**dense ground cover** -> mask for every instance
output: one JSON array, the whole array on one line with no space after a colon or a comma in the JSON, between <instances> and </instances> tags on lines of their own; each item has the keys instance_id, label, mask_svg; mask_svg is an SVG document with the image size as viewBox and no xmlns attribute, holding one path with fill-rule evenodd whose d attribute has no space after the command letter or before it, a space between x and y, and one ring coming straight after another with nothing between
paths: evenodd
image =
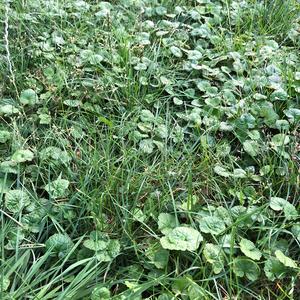
<instances>
[{"instance_id":1,"label":"dense ground cover","mask_svg":"<svg viewBox=\"0 0 300 300\"><path fill-rule=\"evenodd\" d=\"M0 10L3 33L0 48L0 209L1 218L0 299L160 299L299 299L300 219L299 191L300 133L300 35L299 2L292 0L257 1L203 0L118 0L106 2L73 0L49 1L27 0L1 1Z\"/></svg>"}]
</instances>

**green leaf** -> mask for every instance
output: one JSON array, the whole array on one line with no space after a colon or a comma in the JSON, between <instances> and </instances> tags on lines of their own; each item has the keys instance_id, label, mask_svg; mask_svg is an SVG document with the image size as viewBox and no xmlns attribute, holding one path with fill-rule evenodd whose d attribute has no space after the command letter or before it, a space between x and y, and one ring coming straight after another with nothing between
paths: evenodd
<instances>
[{"instance_id":1,"label":"green leaf","mask_svg":"<svg viewBox=\"0 0 300 300\"><path fill-rule=\"evenodd\" d=\"M150 33L146 32L141 32L137 35L136 36L136 41L141 45L147 45L151 44L150 37Z\"/></svg>"},{"instance_id":2,"label":"green leaf","mask_svg":"<svg viewBox=\"0 0 300 300\"><path fill-rule=\"evenodd\" d=\"M96 54L91 55L89 59L90 64L93 65L99 65L104 59L104 57L102 55L98 54L94 53ZM80 102L79 106L81 104ZM78 106L77 104L76 106Z\"/></svg>"},{"instance_id":3,"label":"green leaf","mask_svg":"<svg viewBox=\"0 0 300 300\"><path fill-rule=\"evenodd\" d=\"M290 126L288 121L286 120L277 120L275 124L276 128L280 130L288 130Z\"/></svg>"},{"instance_id":4,"label":"green leaf","mask_svg":"<svg viewBox=\"0 0 300 300\"><path fill-rule=\"evenodd\" d=\"M188 59L191 60L196 60L194 61L200 60L203 56L201 52L197 50L188 50L187 52L188 56Z\"/></svg>"},{"instance_id":5,"label":"green leaf","mask_svg":"<svg viewBox=\"0 0 300 300\"><path fill-rule=\"evenodd\" d=\"M91 250L96 251L103 250L107 248L109 241L105 241L100 239L99 240L95 240L89 239L85 241L84 241L83 245L87 248Z\"/></svg>"},{"instance_id":6,"label":"green leaf","mask_svg":"<svg viewBox=\"0 0 300 300\"><path fill-rule=\"evenodd\" d=\"M298 267L295 261L288 257L280 250L276 250L275 253L276 258L281 262L284 266L297 269Z\"/></svg>"},{"instance_id":7,"label":"green leaf","mask_svg":"<svg viewBox=\"0 0 300 300\"><path fill-rule=\"evenodd\" d=\"M140 118L142 122L146 122L150 123L155 122L155 117L153 113L149 110L142 110L141 113Z\"/></svg>"},{"instance_id":8,"label":"green leaf","mask_svg":"<svg viewBox=\"0 0 300 300\"><path fill-rule=\"evenodd\" d=\"M290 122L293 123L299 120L300 120L300 109L294 108L289 108L289 109L284 111L285 115L288 117Z\"/></svg>"},{"instance_id":9,"label":"green leaf","mask_svg":"<svg viewBox=\"0 0 300 300\"><path fill-rule=\"evenodd\" d=\"M189 251L193 251L197 250L200 244L200 243L203 239L200 233L196 230L190 227L185 227L181 226L175 228L171 231L165 236L160 239L161 244L164 249L172 250Z\"/></svg>"},{"instance_id":10,"label":"green leaf","mask_svg":"<svg viewBox=\"0 0 300 300\"><path fill-rule=\"evenodd\" d=\"M5 205L6 209L13 213L17 213L22 211L23 208L31 204L30 198L28 194L22 190L11 190L7 192L5 196Z\"/></svg>"},{"instance_id":11,"label":"green leaf","mask_svg":"<svg viewBox=\"0 0 300 300\"><path fill-rule=\"evenodd\" d=\"M174 298L171 293L163 293L159 295L157 299L158 300L174 300Z\"/></svg>"},{"instance_id":12,"label":"green leaf","mask_svg":"<svg viewBox=\"0 0 300 300\"><path fill-rule=\"evenodd\" d=\"M34 157L34 153L29 150L23 149L19 149L21 150L18 150L12 155L11 160L15 162L20 163L28 161L32 161Z\"/></svg>"},{"instance_id":13,"label":"green leaf","mask_svg":"<svg viewBox=\"0 0 300 300\"><path fill-rule=\"evenodd\" d=\"M249 279L250 281L254 281L257 280L260 274L260 269L258 265L253 261L247 258L242 257L238 257L233 260L233 272L239 277L245 277Z\"/></svg>"},{"instance_id":14,"label":"green leaf","mask_svg":"<svg viewBox=\"0 0 300 300\"><path fill-rule=\"evenodd\" d=\"M22 91L20 97L20 102L24 105L34 105L38 103L38 97L35 91L31 89L27 89Z\"/></svg>"},{"instance_id":15,"label":"green leaf","mask_svg":"<svg viewBox=\"0 0 300 300\"><path fill-rule=\"evenodd\" d=\"M45 186L45 189L49 194L52 198L60 198L65 197L68 193L69 181L65 179L61 179L59 176L59 178L49 183Z\"/></svg>"},{"instance_id":16,"label":"green leaf","mask_svg":"<svg viewBox=\"0 0 300 300\"><path fill-rule=\"evenodd\" d=\"M165 76L160 76L160 80L163 85L169 86L169 85L173 82Z\"/></svg>"},{"instance_id":17,"label":"green leaf","mask_svg":"<svg viewBox=\"0 0 300 300\"><path fill-rule=\"evenodd\" d=\"M46 159L59 161L62 163L68 163L71 159L71 158L66 151L64 151L57 147L51 146L50 146L43 149L39 152L39 156L41 160L48 160Z\"/></svg>"},{"instance_id":18,"label":"green leaf","mask_svg":"<svg viewBox=\"0 0 300 300\"><path fill-rule=\"evenodd\" d=\"M182 51L180 50L181 49L175 46L171 46L170 49L171 52L175 57L180 58L183 56Z\"/></svg>"},{"instance_id":19,"label":"green leaf","mask_svg":"<svg viewBox=\"0 0 300 300\"><path fill-rule=\"evenodd\" d=\"M145 140L141 140L139 144L140 149L145 153L150 154L153 152L154 148L154 144L152 140L150 139L143 139Z\"/></svg>"},{"instance_id":20,"label":"green leaf","mask_svg":"<svg viewBox=\"0 0 300 300\"><path fill-rule=\"evenodd\" d=\"M138 63L138 64L134 66L134 69L138 71L145 70L147 70L148 66L146 63Z\"/></svg>"},{"instance_id":21,"label":"green leaf","mask_svg":"<svg viewBox=\"0 0 300 300\"><path fill-rule=\"evenodd\" d=\"M10 284L10 280L7 276L3 275L5 276L0 275L0 288L1 294L9 288ZM4 296L3 294L2 296Z\"/></svg>"},{"instance_id":22,"label":"green leaf","mask_svg":"<svg viewBox=\"0 0 300 300\"><path fill-rule=\"evenodd\" d=\"M166 235L167 234L173 230L177 225L177 222L175 216L172 215L167 213L160 213L158 217L158 227L161 232Z\"/></svg>"},{"instance_id":23,"label":"green leaf","mask_svg":"<svg viewBox=\"0 0 300 300\"><path fill-rule=\"evenodd\" d=\"M222 219L226 225L230 225L232 224L232 220L231 215L228 210L228 209L225 208L221 206L217 207L215 211L214 210L213 215L219 219Z\"/></svg>"},{"instance_id":24,"label":"green leaf","mask_svg":"<svg viewBox=\"0 0 300 300\"><path fill-rule=\"evenodd\" d=\"M279 211L283 210L285 206L288 202L288 201L282 198L278 197L271 197L270 202L270 206L273 210L278 211Z\"/></svg>"},{"instance_id":25,"label":"green leaf","mask_svg":"<svg viewBox=\"0 0 300 300\"><path fill-rule=\"evenodd\" d=\"M221 122L220 125L219 129L221 130L219 131L226 131L230 132L228 131L233 131L234 127L230 124L227 122ZM212 105L213 106L211 102L210 100L210 105ZM214 98L210 99L211 100Z\"/></svg>"},{"instance_id":26,"label":"green leaf","mask_svg":"<svg viewBox=\"0 0 300 300\"><path fill-rule=\"evenodd\" d=\"M185 293L193 281L190 275L188 275L184 277L176 277L173 282L172 287L173 292L177 294L177 295Z\"/></svg>"},{"instance_id":27,"label":"green leaf","mask_svg":"<svg viewBox=\"0 0 300 300\"><path fill-rule=\"evenodd\" d=\"M287 220L292 220L297 218L299 214L298 213L296 209L292 204L288 202L285 206L284 209L284 214Z\"/></svg>"},{"instance_id":28,"label":"green leaf","mask_svg":"<svg viewBox=\"0 0 300 300\"><path fill-rule=\"evenodd\" d=\"M145 254L152 264L154 264L156 268L161 269L165 268L167 266L169 259L169 251L165 249L163 249L159 243L155 243L151 245L150 245Z\"/></svg>"},{"instance_id":29,"label":"green leaf","mask_svg":"<svg viewBox=\"0 0 300 300\"><path fill-rule=\"evenodd\" d=\"M19 110L15 107L14 106L9 104L4 104L6 105L0 105L0 115L4 115L7 116L19 113Z\"/></svg>"},{"instance_id":30,"label":"green leaf","mask_svg":"<svg viewBox=\"0 0 300 300\"><path fill-rule=\"evenodd\" d=\"M267 98L268 97L259 93L257 93L253 95L253 98L257 100L266 100Z\"/></svg>"},{"instance_id":31,"label":"green leaf","mask_svg":"<svg viewBox=\"0 0 300 300\"><path fill-rule=\"evenodd\" d=\"M281 133L280 133L278 134L277 134L272 137L271 144L276 147L280 147L288 144L290 140L289 136L285 134Z\"/></svg>"},{"instance_id":32,"label":"green leaf","mask_svg":"<svg viewBox=\"0 0 300 300\"><path fill-rule=\"evenodd\" d=\"M278 197L271 197L270 202L270 208L276 211L282 211L283 209L286 218L289 220L296 218L298 215L298 213L295 207L290 203L286 200L282 198Z\"/></svg>"},{"instance_id":33,"label":"green leaf","mask_svg":"<svg viewBox=\"0 0 300 300\"><path fill-rule=\"evenodd\" d=\"M273 281L276 279L282 279L286 276L289 271L277 258L271 257L265 261L264 271L266 276L269 280Z\"/></svg>"},{"instance_id":34,"label":"green leaf","mask_svg":"<svg viewBox=\"0 0 300 300\"><path fill-rule=\"evenodd\" d=\"M167 14L167 8L163 6L157 6L155 9L155 13L156 11L157 15L162 16Z\"/></svg>"},{"instance_id":35,"label":"green leaf","mask_svg":"<svg viewBox=\"0 0 300 300\"><path fill-rule=\"evenodd\" d=\"M8 131L4 130L0 130L0 143L5 143L11 139L11 133Z\"/></svg>"},{"instance_id":36,"label":"green leaf","mask_svg":"<svg viewBox=\"0 0 300 300\"><path fill-rule=\"evenodd\" d=\"M156 135L161 138L164 139L166 139L168 136L168 130L167 126L163 125L165 124L161 124L157 126L155 130Z\"/></svg>"},{"instance_id":37,"label":"green leaf","mask_svg":"<svg viewBox=\"0 0 300 300\"><path fill-rule=\"evenodd\" d=\"M88 49L83 49L85 50L81 50L80 53L80 57L83 61L87 61L86 62L90 60L90 59L94 53L92 50Z\"/></svg>"},{"instance_id":38,"label":"green leaf","mask_svg":"<svg viewBox=\"0 0 300 300\"><path fill-rule=\"evenodd\" d=\"M73 107L77 107L81 106L82 102L79 100L73 100L67 99L69 100L64 100L64 102L63 102L66 106Z\"/></svg>"},{"instance_id":39,"label":"green leaf","mask_svg":"<svg viewBox=\"0 0 300 300\"><path fill-rule=\"evenodd\" d=\"M71 239L68 235L64 234L56 233L49 237L45 244L47 250L52 251L50 252L59 258L64 258L72 249L74 245Z\"/></svg>"},{"instance_id":40,"label":"green leaf","mask_svg":"<svg viewBox=\"0 0 300 300\"><path fill-rule=\"evenodd\" d=\"M10 189L12 185L12 181L8 179L3 176L1 176L0 179L0 195L8 192Z\"/></svg>"},{"instance_id":41,"label":"green leaf","mask_svg":"<svg viewBox=\"0 0 300 300\"><path fill-rule=\"evenodd\" d=\"M40 124L45 125L49 125L51 122L51 115L43 113L41 113L40 115L39 113Z\"/></svg>"},{"instance_id":42,"label":"green leaf","mask_svg":"<svg viewBox=\"0 0 300 300\"><path fill-rule=\"evenodd\" d=\"M150 133L153 129L153 125L148 123L138 123L137 125L140 130L145 133ZM148 137L148 135L145 136Z\"/></svg>"},{"instance_id":43,"label":"green leaf","mask_svg":"<svg viewBox=\"0 0 300 300\"><path fill-rule=\"evenodd\" d=\"M175 98L174 96L173 101L175 105L179 105L179 106L183 104L183 100L180 99L176 97Z\"/></svg>"},{"instance_id":44,"label":"green leaf","mask_svg":"<svg viewBox=\"0 0 300 300\"><path fill-rule=\"evenodd\" d=\"M111 299L111 294L109 289L105 287L101 286L94 288L91 295L91 300L100 300Z\"/></svg>"},{"instance_id":45,"label":"green leaf","mask_svg":"<svg viewBox=\"0 0 300 300\"><path fill-rule=\"evenodd\" d=\"M300 224L296 224L292 226L291 231L297 240L300 242Z\"/></svg>"},{"instance_id":46,"label":"green leaf","mask_svg":"<svg viewBox=\"0 0 300 300\"><path fill-rule=\"evenodd\" d=\"M99 18L105 18L109 16L110 14L111 9L113 8L113 5L108 2L102 1L101 1L98 6L100 9L96 14L95 12L95 16Z\"/></svg>"},{"instance_id":47,"label":"green leaf","mask_svg":"<svg viewBox=\"0 0 300 300\"><path fill-rule=\"evenodd\" d=\"M247 140L243 143L243 147L244 149L249 155L254 157L258 155L260 151L259 143L257 141L251 140Z\"/></svg>"},{"instance_id":48,"label":"green leaf","mask_svg":"<svg viewBox=\"0 0 300 300\"><path fill-rule=\"evenodd\" d=\"M39 233L43 228L45 222L43 222L43 218L45 217L46 213L46 211L42 208L36 207L35 203L31 203L26 209L28 212L29 210L32 212L23 215L21 221L22 224L24 229L34 233Z\"/></svg>"},{"instance_id":49,"label":"green leaf","mask_svg":"<svg viewBox=\"0 0 300 300\"><path fill-rule=\"evenodd\" d=\"M211 87L211 83L207 80L198 80L196 84L198 89L203 92L207 92Z\"/></svg>"},{"instance_id":50,"label":"green leaf","mask_svg":"<svg viewBox=\"0 0 300 300\"><path fill-rule=\"evenodd\" d=\"M118 240L110 240L107 245L107 246L104 250L96 251L96 257L98 261L103 262L107 262L111 261L119 254L120 250L120 244Z\"/></svg>"},{"instance_id":51,"label":"green leaf","mask_svg":"<svg viewBox=\"0 0 300 300\"><path fill-rule=\"evenodd\" d=\"M146 220L146 216L141 209L137 208L135 208L132 213L133 217L134 220L139 222L142 223Z\"/></svg>"},{"instance_id":52,"label":"green leaf","mask_svg":"<svg viewBox=\"0 0 300 300\"><path fill-rule=\"evenodd\" d=\"M278 241L275 237L271 242L271 244L269 246L270 249L275 249L271 252L274 252L276 250L280 250L284 253L287 253L289 249L289 241L284 239L279 239Z\"/></svg>"},{"instance_id":53,"label":"green leaf","mask_svg":"<svg viewBox=\"0 0 300 300\"><path fill-rule=\"evenodd\" d=\"M277 89L279 90L276 90L272 93L270 97L272 101L277 100L282 100L280 101L287 100L288 96L288 95L286 91L282 89Z\"/></svg>"},{"instance_id":54,"label":"green leaf","mask_svg":"<svg viewBox=\"0 0 300 300\"><path fill-rule=\"evenodd\" d=\"M264 176L270 173L271 171L272 170L270 165L264 165L266 166L262 166L260 170L260 172L259 170L261 176Z\"/></svg>"},{"instance_id":55,"label":"green leaf","mask_svg":"<svg viewBox=\"0 0 300 300\"><path fill-rule=\"evenodd\" d=\"M207 243L204 248L203 250L203 254L206 260L211 264L212 264L214 274L218 274L223 270L224 266L224 257L222 252L222 248L218 245L210 244L212 243Z\"/></svg>"},{"instance_id":56,"label":"green leaf","mask_svg":"<svg viewBox=\"0 0 300 300\"><path fill-rule=\"evenodd\" d=\"M189 286L187 292L189 299L190 300L201 300L205 299L207 295L205 289L193 281L192 281ZM185 294L184 292L183 295Z\"/></svg>"},{"instance_id":57,"label":"green leaf","mask_svg":"<svg viewBox=\"0 0 300 300\"><path fill-rule=\"evenodd\" d=\"M178 125L177 124L174 128L172 139L174 142L175 143L179 143L183 141L184 139L184 129Z\"/></svg>"},{"instance_id":58,"label":"green leaf","mask_svg":"<svg viewBox=\"0 0 300 300\"><path fill-rule=\"evenodd\" d=\"M199 226L201 231L205 233L209 233L213 235L218 235L223 232L226 228L225 224L223 220L217 217L213 216L208 216L200 219Z\"/></svg>"},{"instance_id":59,"label":"green leaf","mask_svg":"<svg viewBox=\"0 0 300 300\"><path fill-rule=\"evenodd\" d=\"M260 260L262 254L260 250L256 248L255 244L251 241L243 238L239 243L241 251L248 257L254 260Z\"/></svg>"},{"instance_id":60,"label":"green leaf","mask_svg":"<svg viewBox=\"0 0 300 300\"><path fill-rule=\"evenodd\" d=\"M120 250L120 244L118 240L113 240L109 239L108 235L104 233L96 231L92 231L90 234L90 239L86 240L83 245L87 248L95 252L95 255L97 259L101 262L108 262L110 261L119 254Z\"/></svg>"},{"instance_id":61,"label":"green leaf","mask_svg":"<svg viewBox=\"0 0 300 300\"><path fill-rule=\"evenodd\" d=\"M4 173L17 174L18 174L19 171L18 170L17 163L13 161L4 161L0 163L0 172Z\"/></svg>"},{"instance_id":62,"label":"green leaf","mask_svg":"<svg viewBox=\"0 0 300 300\"><path fill-rule=\"evenodd\" d=\"M221 166L220 165L216 165L214 168L214 172L219 175L223 177L230 177L231 173L227 170Z\"/></svg>"},{"instance_id":63,"label":"green leaf","mask_svg":"<svg viewBox=\"0 0 300 300\"><path fill-rule=\"evenodd\" d=\"M233 171L233 175L231 175L235 178L246 178L247 176L246 170L245 172L243 169L237 168L239 169L234 169Z\"/></svg>"}]
</instances>

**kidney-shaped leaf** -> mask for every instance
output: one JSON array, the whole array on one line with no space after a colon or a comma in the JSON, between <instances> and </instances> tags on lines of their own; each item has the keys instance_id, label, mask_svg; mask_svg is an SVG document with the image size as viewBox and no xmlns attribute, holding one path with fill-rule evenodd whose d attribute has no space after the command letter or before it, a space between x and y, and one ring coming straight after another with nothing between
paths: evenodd
<instances>
[{"instance_id":1,"label":"kidney-shaped leaf","mask_svg":"<svg viewBox=\"0 0 300 300\"><path fill-rule=\"evenodd\" d=\"M0 282L1 288L1 292L3 292L7 290L10 284L10 279L6 276L0 275Z\"/></svg>"},{"instance_id":2,"label":"kidney-shaped leaf","mask_svg":"<svg viewBox=\"0 0 300 300\"><path fill-rule=\"evenodd\" d=\"M272 145L276 147L278 147L288 144L290 140L289 136L281 133L277 134L272 137Z\"/></svg>"},{"instance_id":3,"label":"kidney-shaped leaf","mask_svg":"<svg viewBox=\"0 0 300 300\"><path fill-rule=\"evenodd\" d=\"M300 224L296 224L292 226L291 231L296 239L299 241L300 241Z\"/></svg>"},{"instance_id":4,"label":"kidney-shaped leaf","mask_svg":"<svg viewBox=\"0 0 300 300\"><path fill-rule=\"evenodd\" d=\"M167 266L169 258L169 251L165 249L163 249L159 243L154 243L156 244L150 245L145 254L150 261L150 262L156 266L156 268L161 269L165 268Z\"/></svg>"},{"instance_id":5,"label":"kidney-shaped leaf","mask_svg":"<svg viewBox=\"0 0 300 300\"><path fill-rule=\"evenodd\" d=\"M3 176L1 177L0 178L0 194L5 193L7 193L10 189L13 183L13 182L8 179L7 179Z\"/></svg>"},{"instance_id":6,"label":"kidney-shaped leaf","mask_svg":"<svg viewBox=\"0 0 300 300\"><path fill-rule=\"evenodd\" d=\"M21 212L22 209L30 204L30 199L29 195L25 192L21 190L11 190L7 192L5 196L5 206L10 212L15 213Z\"/></svg>"},{"instance_id":7,"label":"kidney-shaped leaf","mask_svg":"<svg viewBox=\"0 0 300 300\"><path fill-rule=\"evenodd\" d=\"M284 266L278 259L274 257L271 257L265 261L264 271L266 276L269 280L273 281L276 279L281 279L285 277L289 270L289 269Z\"/></svg>"},{"instance_id":8,"label":"kidney-shaped leaf","mask_svg":"<svg viewBox=\"0 0 300 300\"><path fill-rule=\"evenodd\" d=\"M160 213L158 217L158 227L160 231L164 234L167 234L175 228L177 224L175 216L172 215L168 213Z\"/></svg>"},{"instance_id":9,"label":"kidney-shaped leaf","mask_svg":"<svg viewBox=\"0 0 300 300\"><path fill-rule=\"evenodd\" d=\"M200 51L196 50L188 50L187 52L189 61L190 60L194 60L196 61L201 59L203 55L202 54Z\"/></svg>"},{"instance_id":10,"label":"kidney-shaped leaf","mask_svg":"<svg viewBox=\"0 0 300 300\"><path fill-rule=\"evenodd\" d=\"M12 155L11 160L15 162L20 163L28 161L32 161L34 157L34 153L27 149L21 149L19 150L18 150Z\"/></svg>"},{"instance_id":11,"label":"kidney-shaped leaf","mask_svg":"<svg viewBox=\"0 0 300 300\"><path fill-rule=\"evenodd\" d=\"M109 289L105 287L101 286L94 288L91 295L91 300L100 300L111 299L111 294Z\"/></svg>"},{"instance_id":12,"label":"kidney-shaped leaf","mask_svg":"<svg viewBox=\"0 0 300 300\"><path fill-rule=\"evenodd\" d=\"M0 115L5 115L7 116L12 115L20 112L19 111L17 108L10 104L3 104L5 105L0 105Z\"/></svg>"},{"instance_id":13,"label":"kidney-shaped leaf","mask_svg":"<svg viewBox=\"0 0 300 300\"><path fill-rule=\"evenodd\" d=\"M224 266L224 258L222 254L222 249L219 245L215 245L210 243L207 243L204 248L203 250L203 254L206 260L211 264L212 264L213 270L215 274L219 274L222 270Z\"/></svg>"},{"instance_id":14,"label":"kidney-shaped leaf","mask_svg":"<svg viewBox=\"0 0 300 300\"><path fill-rule=\"evenodd\" d=\"M101 262L107 262L111 261L119 254L120 250L120 244L118 240L110 240L108 243L106 248L100 251L96 251L96 258Z\"/></svg>"},{"instance_id":15,"label":"kidney-shaped leaf","mask_svg":"<svg viewBox=\"0 0 300 300\"><path fill-rule=\"evenodd\" d=\"M196 230L190 227L186 227L180 226L175 228L165 236L160 239L161 244L164 249L187 251L185 250L191 251L195 251L199 247L200 243L203 239L200 233Z\"/></svg>"},{"instance_id":16,"label":"kidney-shaped leaf","mask_svg":"<svg viewBox=\"0 0 300 300\"><path fill-rule=\"evenodd\" d=\"M253 261L247 258L241 257L237 257L239 258L235 258L233 262L233 270L237 277L245 277L252 281L253 281L257 280L260 274L260 269L258 265Z\"/></svg>"},{"instance_id":17,"label":"kidney-shaped leaf","mask_svg":"<svg viewBox=\"0 0 300 300\"><path fill-rule=\"evenodd\" d=\"M31 89L27 89L22 91L20 97L20 102L24 105L33 105L37 103L38 101L38 97L35 91Z\"/></svg>"},{"instance_id":18,"label":"kidney-shaped leaf","mask_svg":"<svg viewBox=\"0 0 300 300\"><path fill-rule=\"evenodd\" d=\"M243 238L240 242L240 248L243 253L248 257L254 260L260 260L262 254L260 250L256 248L255 244L251 241Z\"/></svg>"},{"instance_id":19,"label":"kidney-shaped leaf","mask_svg":"<svg viewBox=\"0 0 300 300\"><path fill-rule=\"evenodd\" d=\"M52 198L61 198L66 196L69 185L69 180L59 178L49 183L45 186L45 189L49 194Z\"/></svg>"},{"instance_id":20,"label":"kidney-shaped leaf","mask_svg":"<svg viewBox=\"0 0 300 300\"><path fill-rule=\"evenodd\" d=\"M73 243L71 239L68 235L64 234L57 233L53 235L45 242L46 248L47 250L51 250L53 254L54 254L60 258L62 258L66 256L71 250L73 246Z\"/></svg>"},{"instance_id":21,"label":"kidney-shaped leaf","mask_svg":"<svg viewBox=\"0 0 300 300\"><path fill-rule=\"evenodd\" d=\"M57 147L51 146L50 146L43 149L39 152L39 156L41 160L57 160L63 163L67 163L68 162L72 159L71 158L66 151L64 151Z\"/></svg>"},{"instance_id":22,"label":"kidney-shaped leaf","mask_svg":"<svg viewBox=\"0 0 300 300\"><path fill-rule=\"evenodd\" d=\"M8 131L4 130L0 130L0 143L5 143L10 140L11 136L11 133Z\"/></svg>"},{"instance_id":23,"label":"kidney-shaped leaf","mask_svg":"<svg viewBox=\"0 0 300 300\"><path fill-rule=\"evenodd\" d=\"M149 110L142 110L140 116L140 117L143 123L144 122L148 122L150 123L155 121L155 117L153 113Z\"/></svg>"},{"instance_id":24,"label":"kidney-shaped leaf","mask_svg":"<svg viewBox=\"0 0 300 300\"><path fill-rule=\"evenodd\" d=\"M96 240L89 239L85 241L84 242L84 246L89 249L95 251L97 251L102 250L106 248L108 244L108 241L98 240L94 241Z\"/></svg>"},{"instance_id":25,"label":"kidney-shaped leaf","mask_svg":"<svg viewBox=\"0 0 300 300\"><path fill-rule=\"evenodd\" d=\"M175 57L180 58L181 58L183 54L182 53L181 49L175 46L171 46L170 49L171 52Z\"/></svg>"},{"instance_id":26,"label":"kidney-shaped leaf","mask_svg":"<svg viewBox=\"0 0 300 300\"><path fill-rule=\"evenodd\" d=\"M220 165L216 165L214 168L214 172L219 175L223 177L229 177L231 174L228 170L221 166Z\"/></svg>"},{"instance_id":27,"label":"kidney-shaped leaf","mask_svg":"<svg viewBox=\"0 0 300 300\"><path fill-rule=\"evenodd\" d=\"M153 152L154 148L154 144L152 140L150 139L145 139L140 141L139 146L142 152L146 153L147 154L151 154Z\"/></svg>"},{"instance_id":28,"label":"kidney-shaped leaf","mask_svg":"<svg viewBox=\"0 0 300 300\"><path fill-rule=\"evenodd\" d=\"M276 258L281 262L284 266L297 269L298 267L295 261L288 257L280 250L276 250L275 253Z\"/></svg>"},{"instance_id":29,"label":"kidney-shaped leaf","mask_svg":"<svg viewBox=\"0 0 300 300\"><path fill-rule=\"evenodd\" d=\"M254 157L258 155L260 150L259 143L256 141L251 140L247 140L243 143L243 147L244 149L249 155Z\"/></svg>"},{"instance_id":30,"label":"kidney-shaped leaf","mask_svg":"<svg viewBox=\"0 0 300 300\"><path fill-rule=\"evenodd\" d=\"M200 230L205 233L209 233L213 235L218 235L224 231L226 227L225 228L225 224L223 220L217 217L213 216L208 216L202 218L199 223L200 227Z\"/></svg>"},{"instance_id":31,"label":"kidney-shaped leaf","mask_svg":"<svg viewBox=\"0 0 300 300\"><path fill-rule=\"evenodd\" d=\"M270 205L271 209L275 210L276 211L280 211L284 209L284 207L288 202L288 201L282 198L278 197L271 197L270 201Z\"/></svg>"},{"instance_id":32,"label":"kidney-shaped leaf","mask_svg":"<svg viewBox=\"0 0 300 300\"><path fill-rule=\"evenodd\" d=\"M286 200L282 198L278 197L271 197L270 202L270 208L276 211L282 211L283 209L286 218L289 220L297 217L298 215L296 208L290 203Z\"/></svg>"}]
</instances>

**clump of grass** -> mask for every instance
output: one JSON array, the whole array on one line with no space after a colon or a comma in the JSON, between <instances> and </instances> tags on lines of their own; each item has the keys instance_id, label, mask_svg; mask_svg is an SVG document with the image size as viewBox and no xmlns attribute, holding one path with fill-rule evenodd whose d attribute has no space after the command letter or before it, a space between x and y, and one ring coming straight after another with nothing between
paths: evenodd
<instances>
[{"instance_id":1,"label":"clump of grass","mask_svg":"<svg viewBox=\"0 0 300 300\"><path fill-rule=\"evenodd\" d=\"M292 28L296 19L299 18L300 9L299 2L294 0L255 0L253 1L245 1L240 4L236 2L236 16L235 14L236 30L237 34L241 34L245 33L249 34L253 34L261 36L272 36L277 38L275 39L282 41L286 39L287 35Z\"/></svg>"}]
</instances>

